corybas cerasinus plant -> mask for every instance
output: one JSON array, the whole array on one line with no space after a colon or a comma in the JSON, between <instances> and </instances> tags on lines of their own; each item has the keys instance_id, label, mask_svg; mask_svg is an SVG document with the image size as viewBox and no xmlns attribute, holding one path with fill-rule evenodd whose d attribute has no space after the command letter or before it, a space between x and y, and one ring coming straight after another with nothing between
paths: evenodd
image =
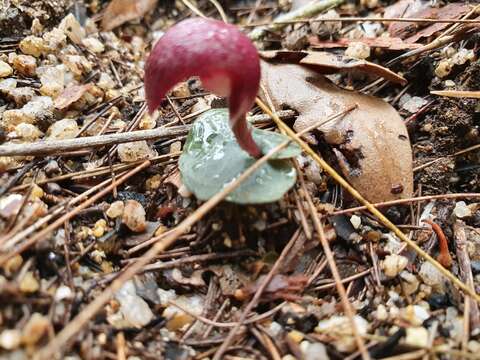
<instances>
[{"instance_id":1,"label":"corybas cerasinus plant","mask_svg":"<svg viewBox=\"0 0 480 360\"><path fill-rule=\"evenodd\" d=\"M261 151L254 141L245 116L255 101L260 81L260 66L257 51L251 41L234 26L215 20L209 19L195 18L182 21L171 28L162 36L153 49L147 61L145 71L145 86L147 103L150 113L158 107L168 91L176 84L187 79L192 76L199 76L205 88L220 96L228 98L231 128L240 147L254 157L260 157Z\"/></svg>"}]
</instances>

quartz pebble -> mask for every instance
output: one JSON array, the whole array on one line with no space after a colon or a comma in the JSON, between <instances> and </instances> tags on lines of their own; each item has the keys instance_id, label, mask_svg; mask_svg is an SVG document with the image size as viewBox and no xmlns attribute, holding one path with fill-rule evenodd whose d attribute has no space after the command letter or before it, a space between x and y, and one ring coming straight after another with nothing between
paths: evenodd
<instances>
[{"instance_id":1,"label":"quartz pebble","mask_svg":"<svg viewBox=\"0 0 480 360\"><path fill-rule=\"evenodd\" d=\"M36 71L37 67L36 60L33 56L29 55L19 55L14 58L12 64L15 70L19 73L24 76L31 77L36 75Z\"/></svg>"},{"instance_id":2,"label":"quartz pebble","mask_svg":"<svg viewBox=\"0 0 480 360\"><path fill-rule=\"evenodd\" d=\"M169 304L162 314L162 316L170 320L166 324L167 329L171 331L179 330L185 326L191 324L195 319L190 315L185 313L177 307ZM202 314L204 307L204 302L203 298L197 295L189 296L183 295L175 298L175 303L179 305L183 308L187 309L194 314L198 315Z\"/></svg>"},{"instance_id":3,"label":"quartz pebble","mask_svg":"<svg viewBox=\"0 0 480 360\"><path fill-rule=\"evenodd\" d=\"M345 55L356 59L360 59L362 60L368 58L370 55L370 47L367 45L363 43L359 42L351 42L345 52Z\"/></svg>"},{"instance_id":4,"label":"quartz pebble","mask_svg":"<svg viewBox=\"0 0 480 360\"><path fill-rule=\"evenodd\" d=\"M49 96L54 98L58 96L63 91L65 84L65 71L66 69L64 65L60 65L56 66L52 66L40 67L38 70L38 74L40 75L40 79L42 86L40 89L41 95Z\"/></svg>"},{"instance_id":5,"label":"quartz pebble","mask_svg":"<svg viewBox=\"0 0 480 360\"><path fill-rule=\"evenodd\" d=\"M73 14L68 14L61 22L59 25L59 29L61 29L72 42L78 45L81 44L82 39L85 38L86 34L85 29L82 27Z\"/></svg>"},{"instance_id":6,"label":"quartz pebble","mask_svg":"<svg viewBox=\"0 0 480 360\"><path fill-rule=\"evenodd\" d=\"M82 39L81 43L86 47L86 49L94 53L102 53L105 49L103 43L101 42L97 39L93 37L90 37Z\"/></svg>"},{"instance_id":7,"label":"quartz pebble","mask_svg":"<svg viewBox=\"0 0 480 360\"><path fill-rule=\"evenodd\" d=\"M338 335L338 340L334 340L333 344L339 352L353 352L356 348L356 343L352 333L350 322L346 316L333 316L329 319L320 321L314 331L321 334L333 334ZM361 336L366 334L368 329L368 322L363 318L357 315L353 317L359 334Z\"/></svg>"},{"instance_id":8,"label":"quartz pebble","mask_svg":"<svg viewBox=\"0 0 480 360\"><path fill-rule=\"evenodd\" d=\"M382 267L384 272L387 277L394 277L398 275L407 265L409 260L405 257L400 255L394 254L393 254L391 255L386 256L382 263Z\"/></svg>"},{"instance_id":9,"label":"quartz pebble","mask_svg":"<svg viewBox=\"0 0 480 360\"><path fill-rule=\"evenodd\" d=\"M50 139L66 139L75 138L79 132L79 128L77 122L73 119L63 119L52 124L49 128L47 132L47 137Z\"/></svg>"},{"instance_id":10,"label":"quartz pebble","mask_svg":"<svg viewBox=\"0 0 480 360\"><path fill-rule=\"evenodd\" d=\"M120 310L125 319L133 326L137 328L141 328L148 324L153 319L154 315L146 302L141 297L136 294L135 286L133 281L129 279L115 295L115 297L120 304Z\"/></svg>"},{"instance_id":11,"label":"quartz pebble","mask_svg":"<svg viewBox=\"0 0 480 360\"><path fill-rule=\"evenodd\" d=\"M45 49L45 44L43 39L39 37L35 36L26 36L19 44L20 49L24 54L31 55L37 58L44 53Z\"/></svg>"},{"instance_id":12,"label":"quartz pebble","mask_svg":"<svg viewBox=\"0 0 480 360\"><path fill-rule=\"evenodd\" d=\"M405 343L408 345L421 348L429 346L428 345L428 330L423 327L407 327L406 332Z\"/></svg>"},{"instance_id":13,"label":"quartz pebble","mask_svg":"<svg viewBox=\"0 0 480 360\"><path fill-rule=\"evenodd\" d=\"M21 138L21 140L28 142L32 142L40 138L43 134L36 126L31 124L25 123L21 123L15 127L15 131L14 132L17 137Z\"/></svg>"},{"instance_id":14,"label":"quartz pebble","mask_svg":"<svg viewBox=\"0 0 480 360\"><path fill-rule=\"evenodd\" d=\"M461 219L470 217L472 216L472 212L470 208L468 207L464 201L460 201L455 204L455 206L453 212L456 217Z\"/></svg>"},{"instance_id":15,"label":"quartz pebble","mask_svg":"<svg viewBox=\"0 0 480 360\"><path fill-rule=\"evenodd\" d=\"M0 78L6 77L11 75L13 74L13 70L11 66L7 63L1 60L0 61Z\"/></svg>"},{"instance_id":16,"label":"quartz pebble","mask_svg":"<svg viewBox=\"0 0 480 360\"><path fill-rule=\"evenodd\" d=\"M29 320L23 329L22 334L22 338L23 342L27 345L35 345L43 336L47 334L48 330L51 328L51 324L48 318L38 313L34 313Z\"/></svg>"},{"instance_id":17,"label":"quartz pebble","mask_svg":"<svg viewBox=\"0 0 480 360\"><path fill-rule=\"evenodd\" d=\"M19 330L15 329L5 329L7 330L3 330L0 334L0 347L6 350L11 350L15 349L19 347L21 342L21 333Z\"/></svg>"},{"instance_id":18,"label":"quartz pebble","mask_svg":"<svg viewBox=\"0 0 480 360\"><path fill-rule=\"evenodd\" d=\"M327 353L326 346L321 343L308 343L304 352L304 359L307 360L328 360L330 359Z\"/></svg>"},{"instance_id":19,"label":"quartz pebble","mask_svg":"<svg viewBox=\"0 0 480 360\"><path fill-rule=\"evenodd\" d=\"M361 218L359 216L355 215L354 215L350 217L350 222L355 229L359 229L359 228L361 225Z\"/></svg>"},{"instance_id":20,"label":"quartz pebble","mask_svg":"<svg viewBox=\"0 0 480 360\"><path fill-rule=\"evenodd\" d=\"M126 200L124 210L123 212L122 221L131 231L136 232L141 232L145 231L146 227L146 214L144 209L140 203L134 200Z\"/></svg>"},{"instance_id":21,"label":"quartz pebble","mask_svg":"<svg viewBox=\"0 0 480 360\"><path fill-rule=\"evenodd\" d=\"M39 290L40 286L39 282L31 271L28 271L22 278L20 282L19 287L20 291L24 293L33 293Z\"/></svg>"},{"instance_id":22,"label":"quartz pebble","mask_svg":"<svg viewBox=\"0 0 480 360\"><path fill-rule=\"evenodd\" d=\"M148 145L146 141L138 141L134 142L120 144L118 146L118 156L122 162L132 162L140 160L149 158L155 156L154 152Z\"/></svg>"},{"instance_id":23,"label":"quartz pebble","mask_svg":"<svg viewBox=\"0 0 480 360\"><path fill-rule=\"evenodd\" d=\"M121 201L114 201L109 207L106 212L106 214L109 218L114 219L123 215L124 209L124 203Z\"/></svg>"},{"instance_id":24,"label":"quartz pebble","mask_svg":"<svg viewBox=\"0 0 480 360\"><path fill-rule=\"evenodd\" d=\"M108 90L113 89L116 85L115 81L112 78L109 74L105 73L101 73L100 77L97 83L97 86L104 90Z\"/></svg>"}]
</instances>

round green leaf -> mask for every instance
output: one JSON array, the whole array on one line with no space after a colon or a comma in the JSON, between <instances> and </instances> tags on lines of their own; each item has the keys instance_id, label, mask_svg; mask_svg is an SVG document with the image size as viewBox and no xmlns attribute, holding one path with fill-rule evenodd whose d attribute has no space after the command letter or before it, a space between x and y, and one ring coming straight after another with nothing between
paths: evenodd
<instances>
[{"instance_id":1,"label":"round green leaf","mask_svg":"<svg viewBox=\"0 0 480 360\"><path fill-rule=\"evenodd\" d=\"M198 199L207 200L220 191L227 184L233 181L256 161L239 147L229 126L229 115L227 109L213 109L202 114L194 124L188 136L179 164L183 182L189 190L193 192ZM242 204L253 204L273 202L279 200L294 184L296 180L296 171L287 159L299 155L302 150L295 144L290 144L288 147L277 153L276 157L262 166L225 199L229 201ZM253 135L255 140L265 154L279 144L289 139L283 135L254 128Z\"/></svg>"}]
</instances>

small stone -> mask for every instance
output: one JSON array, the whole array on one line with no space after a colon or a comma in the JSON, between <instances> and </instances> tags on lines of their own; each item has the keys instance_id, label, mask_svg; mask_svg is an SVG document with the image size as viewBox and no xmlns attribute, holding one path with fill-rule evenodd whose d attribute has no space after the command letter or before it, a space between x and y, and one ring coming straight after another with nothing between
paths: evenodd
<instances>
[{"instance_id":1,"label":"small stone","mask_svg":"<svg viewBox=\"0 0 480 360\"><path fill-rule=\"evenodd\" d=\"M445 290L445 279L440 271L434 267L431 263L425 261L421 266L418 272L419 275L422 279L425 284L431 286L436 292L443 293Z\"/></svg>"},{"instance_id":2,"label":"small stone","mask_svg":"<svg viewBox=\"0 0 480 360\"><path fill-rule=\"evenodd\" d=\"M333 343L337 350L341 352L352 352L356 350L356 343L352 333L349 319L345 316L333 316L329 319L320 321L314 331L321 334L330 334L335 335L337 339ZM361 336L366 334L368 330L368 322L357 314L354 319L359 335Z\"/></svg>"},{"instance_id":3,"label":"small stone","mask_svg":"<svg viewBox=\"0 0 480 360\"><path fill-rule=\"evenodd\" d=\"M166 325L167 329L171 331L175 331L183 328L187 325L191 324L195 319L178 308L172 305L168 305L162 314L162 316L169 320ZM197 315L201 315L204 309L204 299L196 294L192 296L180 296L175 299L175 302L184 308L189 309L193 314Z\"/></svg>"},{"instance_id":4,"label":"small stone","mask_svg":"<svg viewBox=\"0 0 480 360\"><path fill-rule=\"evenodd\" d=\"M6 77L11 75L13 74L13 70L11 66L7 63L1 60L0 61L0 78Z\"/></svg>"},{"instance_id":5,"label":"small stone","mask_svg":"<svg viewBox=\"0 0 480 360\"><path fill-rule=\"evenodd\" d=\"M381 305L378 305L376 310L374 313L375 318L380 321L386 321L388 318L388 313L386 308L383 304L379 304Z\"/></svg>"},{"instance_id":6,"label":"small stone","mask_svg":"<svg viewBox=\"0 0 480 360\"><path fill-rule=\"evenodd\" d=\"M173 88L172 92L172 96L175 97L187 97L191 95L190 90L188 86L187 82L181 82Z\"/></svg>"},{"instance_id":7,"label":"small stone","mask_svg":"<svg viewBox=\"0 0 480 360\"><path fill-rule=\"evenodd\" d=\"M54 296L55 301L61 301L69 299L71 299L73 296L72 290L68 286L64 285L62 285L57 288L57 289Z\"/></svg>"},{"instance_id":8,"label":"small stone","mask_svg":"<svg viewBox=\"0 0 480 360\"><path fill-rule=\"evenodd\" d=\"M145 130L152 129L156 127L156 120L150 114L146 113L142 118L140 122L139 127L140 129Z\"/></svg>"},{"instance_id":9,"label":"small stone","mask_svg":"<svg viewBox=\"0 0 480 360\"><path fill-rule=\"evenodd\" d=\"M345 52L345 56L358 59L367 59L370 55L370 47L367 45L363 43L359 42L351 42Z\"/></svg>"},{"instance_id":10,"label":"small stone","mask_svg":"<svg viewBox=\"0 0 480 360\"><path fill-rule=\"evenodd\" d=\"M304 359L307 360L328 360L330 359L328 355L327 350L324 344L317 342L315 343L308 343L304 352Z\"/></svg>"},{"instance_id":11,"label":"small stone","mask_svg":"<svg viewBox=\"0 0 480 360\"><path fill-rule=\"evenodd\" d=\"M63 119L52 124L49 128L47 132L47 137L50 139L68 139L75 138L79 132L79 128L76 121L73 119Z\"/></svg>"},{"instance_id":12,"label":"small stone","mask_svg":"<svg viewBox=\"0 0 480 360\"><path fill-rule=\"evenodd\" d=\"M10 78L6 79L0 80L0 92L5 94L9 94L12 90L16 88L17 84L17 80L13 78Z\"/></svg>"},{"instance_id":13,"label":"small stone","mask_svg":"<svg viewBox=\"0 0 480 360\"><path fill-rule=\"evenodd\" d=\"M294 342L298 344L302 341L304 337L302 333L296 330L293 330L289 332L287 336Z\"/></svg>"},{"instance_id":14,"label":"small stone","mask_svg":"<svg viewBox=\"0 0 480 360\"><path fill-rule=\"evenodd\" d=\"M409 260L405 257L400 255L394 254L393 254L391 255L386 256L382 263L382 267L386 276L389 277L394 277L398 275L407 265Z\"/></svg>"},{"instance_id":15,"label":"small stone","mask_svg":"<svg viewBox=\"0 0 480 360\"><path fill-rule=\"evenodd\" d=\"M3 266L4 271L7 276L10 276L16 273L21 267L23 263L23 259L21 255L15 255L6 262Z\"/></svg>"},{"instance_id":16,"label":"small stone","mask_svg":"<svg viewBox=\"0 0 480 360\"><path fill-rule=\"evenodd\" d=\"M120 304L120 310L126 320L133 326L138 328L142 328L150 322L154 317L153 313L146 302L141 297L136 294L135 286L132 280L128 280L115 295L115 297Z\"/></svg>"},{"instance_id":17,"label":"small stone","mask_svg":"<svg viewBox=\"0 0 480 360\"><path fill-rule=\"evenodd\" d=\"M42 38L43 38L44 42L46 45L45 46L48 51L53 53L57 52L61 49L66 45L66 36L64 32L58 28L54 28L49 32L45 33Z\"/></svg>"},{"instance_id":18,"label":"small stone","mask_svg":"<svg viewBox=\"0 0 480 360\"><path fill-rule=\"evenodd\" d=\"M82 76L91 72L93 67L91 62L87 60L84 56L76 55L66 55L63 59L63 63L67 68L74 76L76 79L81 80Z\"/></svg>"},{"instance_id":19,"label":"small stone","mask_svg":"<svg viewBox=\"0 0 480 360\"><path fill-rule=\"evenodd\" d=\"M102 72L99 79L97 83L97 86L104 90L109 90L115 88L116 84L115 82L109 74Z\"/></svg>"},{"instance_id":20,"label":"small stone","mask_svg":"<svg viewBox=\"0 0 480 360\"><path fill-rule=\"evenodd\" d=\"M18 106L22 106L26 104L32 100L35 96L36 95L34 90L30 87L19 87L21 88L16 88L11 90L8 95L9 98L13 100L16 104Z\"/></svg>"},{"instance_id":21,"label":"small stone","mask_svg":"<svg viewBox=\"0 0 480 360\"><path fill-rule=\"evenodd\" d=\"M146 214L144 209L142 205L138 202L134 200L126 200L125 205L122 217L122 221L131 231L136 232L141 232L145 231L146 227Z\"/></svg>"},{"instance_id":22,"label":"small stone","mask_svg":"<svg viewBox=\"0 0 480 360\"><path fill-rule=\"evenodd\" d=\"M16 71L24 76L31 77L36 75L36 70L37 66L35 57L34 57L30 55L19 55L14 58L12 65Z\"/></svg>"},{"instance_id":23,"label":"small stone","mask_svg":"<svg viewBox=\"0 0 480 360\"><path fill-rule=\"evenodd\" d=\"M27 142L31 142L35 141L40 138L43 134L36 126L31 124L25 123L21 123L15 127L15 133L17 137L22 138L20 139Z\"/></svg>"},{"instance_id":24,"label":"small stone","mask_svg":"<svg viewBox=\"0 0 480 360\"><path fill-rule=\"evenodd\" d=\"M72 42L78 45L81 44L82 39L85 38L86 34L85 29L82 27L73 14L69 14L64 18L63 18L59 25L59 29L61 29Z\"/></svg>"},{"instance_id":25,"label":"small stone","mask_svg":"<svg viewBox=\"0 0 480 360\"><path fill-rule=\"evenodd\" d=\"M359 216L355 215L353 215L352 217L351 215L350 221L352 225L355 229L359 229L361 225L361 218Z\"/></svg>"},{"instance_id":26,"label":"small stone","mask_svg":"<svg viewBox=\"0 0 480 360\"><path fill-rule=\"evenodd\" d=\"M335 22L330 22L314 21L309 24L312 32L321 38L328 38L337 33L341 30L342 26L341 21ZM340 15L333 8L327 12L318 16L316 19L317 20L324 18L340 18Z\"/></svg>"},{"instance_id":27,"label":"small stone","mask_svg":"<svg viewBox=\"0 0 480 360\"><path fill-rule=\"evenodd\" d=\"M402 109L409 111L410 113L414 113L418 112L421 108L423 106L427 103L427 100L417 96L413 96L415 97L412 97L402 105Z\"/></svg>"},{"instance_id":28,"label":"small stone","mask_svg":"<svg viewBox=\"0 0 480 360\"><path fill-rule=\"evenodd\" d=\"M409 322L411 324L415 326L419 326L426 320L430 317L430 315L427 310L421 306L417 305L410 305L403 309L402 308L401 315L402 319Z\"/></svg>"},{"instance_id":29,"label":"small stone","mask_svg":"<svg viewBox=\"0 0 480 360\"><path fill-rule=\"evenodd\" d=\"M435 75L440 78L443 78L449 75L453 67L453 66L450 60L448 59L444 59L439 62L435 70Z\"/></svg>"},{"instance_id":30,"label":"small stone","mask_svg":"<svg viewBox=\"0 0 480 360\"><path fill-rule=\"evenodd\" d=\"M42 85L39 92L43 95L48 96L55 98L64 90L65 82L65 65L59 65L57 66L48 66L39 68L38 71Z\"/></svg>"},{"instance_id":31,"label":"small stone","mask_svg":"<svg viewBox=\"0 0 480 360\"><path fill-rule=\"evenodd\" d=\"M86 49L94 53L102 53L105 49L103 44L97 39L93 37L90 37L82 39L81 43L86 47Z\"/></svg>"},{"instance_id":32,"label":"small stone","mask_svg":"<svg viewBox=\"0 0 480 360\"><path fill-rule=\"evenodd\" d=\"M27 36L19 43L19 47L22 52L27 55L31 55L35 57L38 57L44 53L45 49L45 43L43 39L39 37L35 36Z\"/></svg>"},{"instance_id":33,"label":"small stone","mask_svg":"<svg viewBox=\"0 0 480 360\"><path fill-rule=\"evenodd\" d=\"M114 201L109 207L106 212L106 214L109 218L114 219L123 215L124 209L124 203L121 201Z\"/></svg>"},{"instance_id":34,"label":"small stone","mask_svg":"<svg viewBox=\"0 0 480 360\"><path fill-rule=\"evenodd\" d=\"M49 178L60 175L62 172L59 165L57 161L52 159L51 161L50 159L43 169L45 173Z\"/></svg>"},{"instance_id":35,"label":"small stone","mask_svg":"<svg viewBox=\"0 0 480 360\"><path fill-rule=\"evenodd\" d=\"M415 347L423 348L428 347L428 330L423 327L410 327L406 329L405 345L406 344Z\"/></svg>"},{"instance_id":36,"label":"small stone","mask_svg":"<svg viewBox=\"0 0 480 360\"><path fill-rule=\"evenodd\" d=\"M272 321L269 326L267 330L269 335L273 337L274 338L279 337L281 333L283 329L283 328L278 322Z\"/></svg>"},{"instance_id":37,"label":"small stone","mask_svg":"<svg viewBox=\"0 0 480 360\"><path fill-rule=\"evenodd\" d=\"M48 318L38 313L34 313L29 320L23 329L22 333L22 337L23 343L30 346L34 345L42 339L48 332L52 325L48 319Z\"/></svg>"},{"instance_id":38,"label":"small stone","mask_svg":"<svg viewBox=\"0 0 480 360\"><path fill-rule=\"evenodd\" d=\"M15 329L5 329L7 330L3 330L0 334L0 347L1 347L6 350L13 350L19 347L21 342L21 333L19 330Z\"/></svg>"},{"instance_id":39,"label":"small stone","mask_svg":"<svg viewBox=\"0 0 480 360\"><path fill-rule=\"evenodd\" d=\"M146 141L138 141L134 142L119 144L117 150L119 158L123 162L132 162L140 160L149 158L155 156L154 152L148 145Z\"/></svg>"},{"instance_id":40,"label":"small stone","mask_svg":"<svg viewBox=\"0 0 480 360\"><path fill-rule=\"evenodd\" d=\"M176 153L181 151L182 147L182 143L179 141L174 141L170 146L169 153Z\"/></svg>"},{"instance_id":41,"label":"small stone","mask_svg":"<svg viewBox=\"0 0 480 360\"><path fill-rule=\"evenodd\" d=\"M379 2L378 0L361 0L361 5L368 8L369 9L373 9L377 7Z\"/></svg>"},{"instance_id":42,"label":"small stone","mask_svg":"<svg viewBox=\"0 0 480 360\"><path fill-rule=\"evenodd\" d=\"M460 219L467 218L472 216L472 212L470 208L468 207L464 201L460 201L455 204L455 206L453 212L456 217Z\"/></svg>"},{"instance_id":43,"label":"small stone","mask_svg":"<svg viewBox=\"0 0 480 360\"><path fill-rule=\"evenodd\" d=\"M33 272L29 271L23 277L20 282L20 283L19 287L21 292L26 293L33 293L39 290L40 286L38 280L34 277Z\"/></svg>"},{"instance_id":44,"label":"small stone","mask_svg":"<svg viewBox=\"0 0 480 360\"><path fill-rule=\"evenodd\" d=\"M42 35L44 28L39 19L38 18L34 18L32 22L31 29L32 34L36 36Z\"/></svg>"},{"instance_id":45,"label":"small stone","mask_svg":"<svg viewBox=\"0 0 480 360\"><path fill-rule=\"evenodd\" d=\"M400 276L402 280L402 289L405 293L406 295L410 295L414 293L418 290L420 284L418 278L414 275L406 271L401 271Z\"/></svg>"},{"instance_id":46,"label":"small stone","mask_svg":"<svg viewBox=\"0 0 480 360\"><path fill-rule=\"evenodd\" d=\"M92 234L97 238L98 238L102 237L105 233L107 228L107 224L105 220L103 219L99 219L95 224L92 230Z\"/></svg>"},{"instance_id":47,"label":"small stone","mask_svg":"<svg viewBox=\"0 0 480 360\"><path fill-rule=\"evenodd\" d=\"M153 191L157 189L161 186L162 182L162 177L158 174L157 174L147 179L146 184L146 189L150 191Z\"/></svg>"}]
</instances>

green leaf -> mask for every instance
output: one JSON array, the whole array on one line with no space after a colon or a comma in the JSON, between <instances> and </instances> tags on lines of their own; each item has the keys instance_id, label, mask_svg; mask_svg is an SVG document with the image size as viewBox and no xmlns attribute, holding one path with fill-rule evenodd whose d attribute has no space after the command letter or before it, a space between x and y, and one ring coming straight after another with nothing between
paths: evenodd
<instances>
[{"instance_id":1,"label":"green leaf","mask_svg":"<svg viewBox=\"0 0 480 360\"><path fill-rule=\"evenodd\" d=\"M188 189L194 193L196 197L202 200L207 200L223 189L225 185L233 181L256 161L239 147L229 126L229 115L227 109L213 109L202 114L194 124L189 134L179 162L182 180ZM273 202L279 200L296 182L296 172L291 163L288 159L300 155L301 149L293 143L277 153L275 157L262 166L229 195L225 200L241 204L253 204ZM264 154L289 138L284 135L264 130L254 129L253 134L254 139L261 148Z\"/></svg>"}]
</instances>

